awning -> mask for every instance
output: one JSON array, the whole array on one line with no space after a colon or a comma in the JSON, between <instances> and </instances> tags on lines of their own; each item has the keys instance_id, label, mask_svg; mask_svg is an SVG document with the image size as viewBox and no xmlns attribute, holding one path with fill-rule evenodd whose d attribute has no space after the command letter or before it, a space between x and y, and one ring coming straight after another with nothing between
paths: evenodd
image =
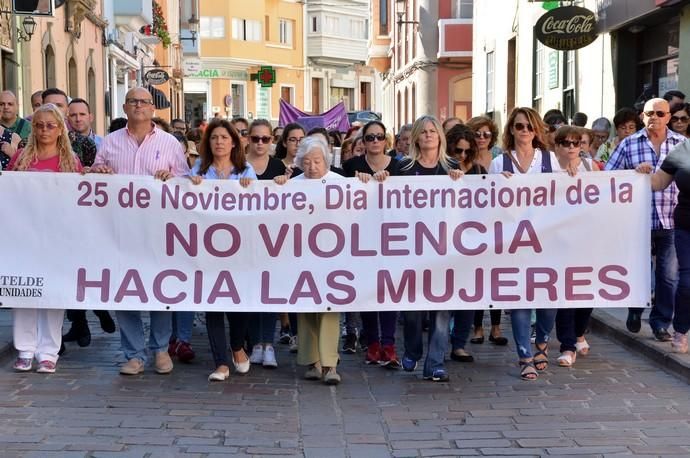
<instances>
[{"instance_id":1,"label":"awning","mask_svg":"<svg viewBox=\"0 0 690 458\"><path fill-rule=\"evenodd\" d=\"M151 85L150 84L147 88L150 92L154 101L154 105L157 110L170 108L171 105L165 93Z\"/></svg>"}]
</instances>

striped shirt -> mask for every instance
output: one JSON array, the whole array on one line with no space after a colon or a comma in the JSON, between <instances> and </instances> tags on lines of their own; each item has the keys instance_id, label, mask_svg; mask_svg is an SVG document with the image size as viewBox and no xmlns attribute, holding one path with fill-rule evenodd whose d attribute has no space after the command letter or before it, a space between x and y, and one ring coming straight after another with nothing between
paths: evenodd
<instances>
[{"instance_id":1,"label":"striped shirt","mask_svg":"<svg viewBox=\"0 0 690 458\"><path fill-rule=\"evenodd\" d=\"M605 171L628 169L635 169L637 165L645 162L651 164L655 171L659 169L660 165L674 146L685 141L685 137L666 128L666 138L661 144L658 157L648 135L647 129L644 128L622 140L613 152L606 164ZM651 210L652 214L652 230L665 229L673 229L673 212L677 203L678 190L674 182L664 190L652 192Z\"/></svg>"},{"instance_id":2,"label":"striped shirt","mask_svg":"<svg viewBox=\"0 0 690 458\"><path fill-rule=\"evenodd\" d=\"M103 140L102 146L98 151L93 166L105 165L113 169L115 173L124 174L153 176L157 171L164 170L169 172L174 176L184 176L189 175L190 171L181 145L175 137L159 129L152 124L152 130L146 136L140 146L135 137L131 135L127 127L118 130L106 136Z\"/></svg>"}]
</instances>

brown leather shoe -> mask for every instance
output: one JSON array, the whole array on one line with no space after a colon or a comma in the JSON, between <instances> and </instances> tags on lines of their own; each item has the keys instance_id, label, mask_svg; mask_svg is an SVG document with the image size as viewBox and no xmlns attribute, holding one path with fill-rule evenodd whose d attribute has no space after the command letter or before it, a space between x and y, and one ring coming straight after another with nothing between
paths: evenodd
<instances>
[{"instance_id":1,"label":"brown leather shoe","mask_svg":"<svg viewBox=\"0 0 690 458\"><path fill-rule=\"evenodd\" d=\"M155 360L154 364L155 370L158 374L167 374L173 371L173 364L172 360L167 352L168 351L162 351L155 354Z\"/></svg>"},{"instance_id":2,"label":"brown leather shoe","mask_svg":"<svg viewBox=\"0 0 690 458\"><path fill-rule=\"evenodd\" d=\"M136 375L144 372L144 365L143 361L137 358L133 358L124 363L120 368L120 374L125 375Z\"/></svg>"}]
</instances>

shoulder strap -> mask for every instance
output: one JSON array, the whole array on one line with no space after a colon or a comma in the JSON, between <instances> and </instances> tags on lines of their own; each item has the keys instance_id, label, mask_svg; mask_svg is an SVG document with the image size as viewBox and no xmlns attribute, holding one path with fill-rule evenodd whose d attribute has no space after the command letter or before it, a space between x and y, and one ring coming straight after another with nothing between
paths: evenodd
<instances>
[{"instance_id":1,"label":"shoulder strap","mask_svg":"<svg viewBox=\"0 0 690 458\"><path fill-rule=\"evenodd\" d=\"M20 118L20 119L17 125L16 133L19 135L21 135L21 133L26 123L26 121L24 118Z\"/></svg>"},{"instance_id":2,"label":"shoulder strap","mask_svg":"<svg viewBox=\"0 0 690 458\"><path fill-rule=\"evenodd\" d=\"M508 152L504 152L503 155L503 171L505 172L509 172L513 173L514 172L513 161L512 155Z\"/></svg>"},{"instance_id":3,"label":"shoulder strap","mask_svg":"<svg viewBox=\"0 0 690 458\"><path fill-rule=\"evenodd\" d=\"M552 171L552 167L550 153L548 150L543 150L541 151L542 155L542 173L551 173Z\"/></svg>"},{"instance_id":4,"label":"shoulder strap","mask_svg":"<svg viewBox=\"0 0 690 458\"><path fill-rule=\"evenodd\" d=\"M581 162L585 168L588 172L592 170L592 169L589 163L586 158L581 158Z\"/></svg>"}]
</instances>

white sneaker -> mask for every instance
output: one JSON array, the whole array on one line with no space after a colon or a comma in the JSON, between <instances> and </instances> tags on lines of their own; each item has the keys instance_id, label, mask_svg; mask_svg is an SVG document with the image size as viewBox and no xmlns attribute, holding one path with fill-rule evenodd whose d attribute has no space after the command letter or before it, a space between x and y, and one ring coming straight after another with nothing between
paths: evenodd
<instances>
[{"instance_id":1,"label":"white sneaker","mask_svg":"<svg viewBox=\"0 0 690 458\"><path fill-rule=\"evenodd\" d=\"M298 351L298 342L297 337L296 335L292 335L290 339L289 349L290 353L297 353Z\"/></svg>"},{"instance_id":2,"label":"white sneaker","mask_svg":"<svg viewBox=\"0 0 690 458\"><path fill-rule=\"evenodd\" d=\"M262 364L264 359L264 352L263 348L261 344L258 344L253 347L251 355L249 360L251 364Z\"/></svg>"},{"instance_id":3,"label":"white sneaker","mask_svg":"<svg viewBox=\"0 0 690 458\"><path fill-rule=\"evenodd\" d=\"M278 365L275 355L275 351L272 345L267 345L264 351L263 356L263 364L262 362L263 367L272 368L276 368Z\"/></svg>"}]
</instances>

